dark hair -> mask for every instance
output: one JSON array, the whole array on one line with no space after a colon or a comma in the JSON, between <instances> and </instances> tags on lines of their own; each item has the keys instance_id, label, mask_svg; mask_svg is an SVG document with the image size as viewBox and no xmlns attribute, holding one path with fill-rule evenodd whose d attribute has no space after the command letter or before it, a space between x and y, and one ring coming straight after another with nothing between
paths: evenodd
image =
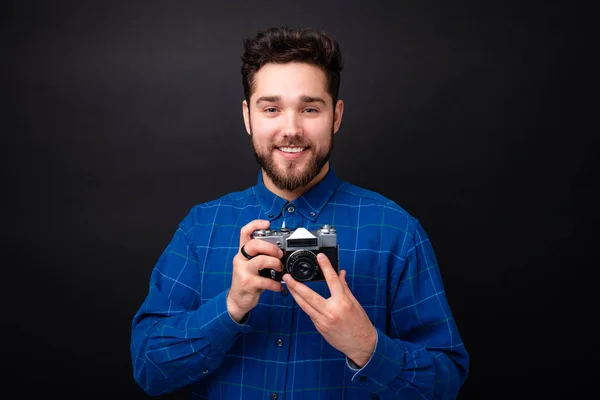
<instances>
[{"instance_id":1,"label":"dark hair","mask_svg":"<svg viewBox=\"0 0 600 400\"><path fill-rule=\"evenodd\" d=\"M249 105L254 83L254 76L261 67L268 63L306 62L317 66L324 71L327 81L327 92L332 96L334 108L338 98L340 82L340 73L343 67L342 56L338 42L326 33L304 28L293 28L285 27L273 27L260 31L255 37L244 40L244 53L241 58L243 63L241 69L243 89L245 98Z\"/></svg>"}]
</instances>

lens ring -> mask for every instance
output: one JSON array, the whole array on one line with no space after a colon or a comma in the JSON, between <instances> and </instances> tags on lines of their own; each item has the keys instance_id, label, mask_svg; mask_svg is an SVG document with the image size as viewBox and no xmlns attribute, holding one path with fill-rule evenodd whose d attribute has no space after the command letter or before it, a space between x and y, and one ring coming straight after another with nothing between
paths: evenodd
<instances>
[{"instance_id":1,"label":"lens ring","mask_svg":"<svg viewBox=\"0 0 600 400\"><path fill-rule=\"evenodd\" d=\"M302 282L310 281L317 275L318 269L318 263L315 254L309 250L297 250L288 257L286 264L286 269L295 280Z\"/></svg>"}]
</instances>

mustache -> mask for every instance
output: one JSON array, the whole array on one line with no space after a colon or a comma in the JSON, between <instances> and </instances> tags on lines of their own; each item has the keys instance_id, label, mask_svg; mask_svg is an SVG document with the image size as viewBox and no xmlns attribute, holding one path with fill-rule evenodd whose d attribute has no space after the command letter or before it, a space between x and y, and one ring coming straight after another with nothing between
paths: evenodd
<instances>
[{"instance_id":1,"label":"mustache","mask_svg":"<svg viewBox=\"0 0 600 400\"><path fill-rule=\"evenodd\" d=\"M303 147L305 148L310 147L310 142L304 139L297 137L293 137L295 138L288 138L286 141L282 142L272 145L272 148L287 147Z\"/></svg>"}]
</instances>

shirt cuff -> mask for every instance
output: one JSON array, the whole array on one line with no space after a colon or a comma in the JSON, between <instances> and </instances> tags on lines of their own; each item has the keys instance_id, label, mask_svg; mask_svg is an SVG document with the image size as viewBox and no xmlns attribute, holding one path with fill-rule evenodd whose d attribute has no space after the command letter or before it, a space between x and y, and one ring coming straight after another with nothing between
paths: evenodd
<instances>
[{"instance_id":1,"label":"shirt cuff","mask_svg":"<svg viewBox=\"0 0 600 400\"><path fill-rule=\"evenodd\" d=\"M401 345L400 345L376 328L377 334L377 339L375 349L372 356L362 368L358 367L352 360L346 357L347 365L354 374L351 379L353 383L355 383L366 390L373 392L378 392L385 388L398 376L399 372L404 367L404 351Z\"/></svg>"},{"instance_id":2,"label":"shirt cuff","mask_svg":"<svg viewBox=\"0 0 600 400\"><path fill-rule=\"evenodd\" d=\"M229 350L233 343L240 335L251 331L252 327L246 324L238 323L232 318L227 309L227 304L226 299L228 291L224 291L206 303L202 305L198 311L198 325L202 331L204 327L215 351L225 350Z\"/></svg>"}]
</instances>

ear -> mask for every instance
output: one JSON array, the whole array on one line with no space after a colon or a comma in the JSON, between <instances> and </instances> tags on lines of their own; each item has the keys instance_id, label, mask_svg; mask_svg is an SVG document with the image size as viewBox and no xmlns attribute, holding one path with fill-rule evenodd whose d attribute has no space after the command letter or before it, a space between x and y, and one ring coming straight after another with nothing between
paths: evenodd
<instances>
[{"instance_id":1,"label":"ear","mask_svg":"<svg viewBox=\"0 0 600 400\"><path fill-rule=\"evenodd\" d=\"M251 134L249 108L246 100L243 100L242 105L242 110L244 122L248 136L249 135Z\"/></svg>"},{"instance_id":2,"label":"ear","mask_svg":"<svg viewBox=\"0 0 600 400\"><path fill-rule=\"evenodd\" d=\"M335 106L334 111L334 121L333 128L334 135L338 131L342 121L342 119L344 108L344 103L342 100L338 100Z\"/></svg>"}]
</instances>

